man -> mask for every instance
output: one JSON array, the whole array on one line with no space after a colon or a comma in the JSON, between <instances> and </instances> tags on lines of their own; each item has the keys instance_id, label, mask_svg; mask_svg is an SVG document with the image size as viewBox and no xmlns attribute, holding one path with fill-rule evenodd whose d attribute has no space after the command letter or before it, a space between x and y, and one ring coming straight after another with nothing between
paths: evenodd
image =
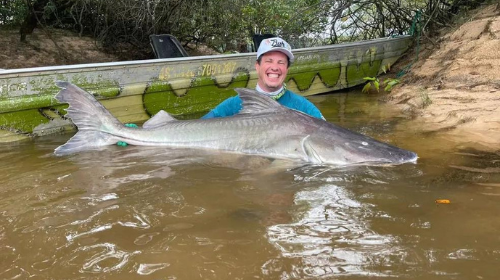
<instances>
[{"instance_id":1,"label":"man","mask_svg":"<svg viewBox=\"0 0 500 280\"><path fill-rule=\"evenodd\" d=\"M282 39L277 37L262 40L257 52L257 58L255 66L258 76L258 80L256 89L259 93L267 95L276 100L281 104L289 108L297 110L314 117L324 119L318 108L305 98L292 92L286 88L284 81L288 72L288 68L294 59L290 45ZM225 100L203 117L202 119L231 116L237 114L242 108L240 96L235 96Z\"/></svg>"},{"instance_id":2,"label":"man","mask_svg":"<svg viewBox=\"0 0 500 280\"><path fill-rule=\"evenodd\" d=\"M282 39L277 37L262 40L257 53L257 58L255 66L258 76L258 80L256 89L259 93L267 95L286 107L297 110L314 117L324 119L318 108L304 97L298 95L287 89L284 82L290 65L294 60L290 45ZM203 115L202 119L231 116L237 114L242 108L242 102L239 96L235 96L225 100L204 116ZM127 143L121 141L116 144L122 146L127 146ZM126 126L133 127L138 127L134 124L126 124Z\"/></svg>"}]
</instances>

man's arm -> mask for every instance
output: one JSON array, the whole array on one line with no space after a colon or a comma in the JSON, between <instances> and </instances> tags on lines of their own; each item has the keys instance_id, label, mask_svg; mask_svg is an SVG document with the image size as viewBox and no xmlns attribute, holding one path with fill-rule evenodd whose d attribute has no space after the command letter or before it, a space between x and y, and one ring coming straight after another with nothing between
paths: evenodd
<instances>
[{"instance_id":1,"label":"man's arm","mask_svg":"<svg viewBox=\"0 0 500 280\"><path fill-rule=\"evenodd\" d=\"M325 120L325 119L321 112L320 111L314 104L304 97L297 94L291 91L289 91L288 90L289 98L280 103L283 105L296 110L300 111L313 117L314 117Z\"/></svg>"},{"instance_id":2,"label":"man's arm","mask_svg":"<svg viewBox=\"0 0 500 280\"><path fill-rule=\"evenodd\" d=\"M304 98L305 100L303 103L305 113L314 117L325 120L324 116L322 114L318 108L311 102L308 100Z\"/></svg>"},{"instance_id":3,"label":"man's arm","mask_svg":"<svg viewBox=\"0 0 500 280\"><path fill-rule=\"evenodd\" d=\"M206 119L231 116L236 114L241 110L242 106L241 104L242 102L238 95L227 99L222 102L209 112L201 118Z\"/></svg>"}]
</instances>

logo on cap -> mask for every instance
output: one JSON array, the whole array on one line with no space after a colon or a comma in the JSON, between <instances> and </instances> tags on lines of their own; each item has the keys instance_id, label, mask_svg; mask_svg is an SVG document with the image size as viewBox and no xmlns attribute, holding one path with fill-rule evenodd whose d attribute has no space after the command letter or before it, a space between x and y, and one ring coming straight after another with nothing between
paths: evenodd
<instances>
[{"instance_id":1,"label":"logo on cap","mask_svg":"<svg viewBox=\"0 0 500 280\"><path fill-rule=\"evenodd\" d=\"M271 41L271 45L274 49L274 47L278 47L287 48L285 44L282 40L274 39L269 40Z\"/></svg>"}]
</instances>

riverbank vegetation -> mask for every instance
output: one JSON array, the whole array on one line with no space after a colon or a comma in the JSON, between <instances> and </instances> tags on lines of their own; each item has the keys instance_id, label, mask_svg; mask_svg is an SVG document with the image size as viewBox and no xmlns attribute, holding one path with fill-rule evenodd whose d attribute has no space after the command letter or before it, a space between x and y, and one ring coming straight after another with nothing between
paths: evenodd
<instances>
[{"instance_id":1,"label":"riverbank vegetation","mask_svg":"<svg viewBox=\"0 0 500 280\"><path fill-rule=\"evenodd\" d=\"M453 16L478 6L486 0L346 0L333 1L327 0L210 0L169 0L165 1L151 0L144 1L130 0L0 0L0 28L17 28L20 41L30 41L30 36L36 28L53 28L69 30L93 38L107 51L134 59L151 57L151 50L148 35L165 33L175 35L187 49L204 45L218 52L243 52L251 50L251 38L254 34L272 33L283 37L291 42L294 47L303 47L369 39L409 33L416 16L423 35L428 36L437 29L446 26Z\"/></svg>"}]
</instances>

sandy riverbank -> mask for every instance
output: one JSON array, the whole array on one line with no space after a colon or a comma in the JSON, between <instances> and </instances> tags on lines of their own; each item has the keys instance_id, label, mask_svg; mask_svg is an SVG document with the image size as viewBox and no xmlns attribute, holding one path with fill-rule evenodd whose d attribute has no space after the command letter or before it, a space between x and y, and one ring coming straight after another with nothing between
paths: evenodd
<instances>
[{"instance_id":1,"label":"sandy riverbank","mask_svg":"<svg viewBox=\"0 0 500 280\"><path fill-rule=\"evenodd\" d=\"M410 126L415 129L430 133L436 133L464 146L495 151L500 151L500 4L494 4L482 8L470 14L470 18L464 23L455 27L433 43L427 43L421 47L421 54L417 62L412 65L410 72L402 78L402 83L386 96L390 103L395 105L406 115L412 119Z\"/></svg>"}]
</instances>

